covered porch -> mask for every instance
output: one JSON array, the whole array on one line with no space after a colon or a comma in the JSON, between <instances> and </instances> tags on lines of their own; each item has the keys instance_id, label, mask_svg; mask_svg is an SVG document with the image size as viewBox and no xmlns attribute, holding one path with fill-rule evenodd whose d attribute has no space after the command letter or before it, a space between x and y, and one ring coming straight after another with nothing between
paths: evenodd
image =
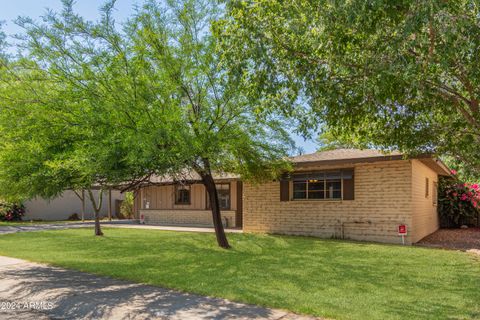
<instances>
[{"instance_id":1,"label":"covered porch","mask_svg":"<svg viewBox=\"0 0 480 320\"><path fill-rule=\"evenodd\" d=\"M205 187L197 180L188 180L190 181L174 182L167 181L157 185L140 188L136 193L134 209L138 219L148 225L198 227L208 228L213 227L212 214L210 208L208 194ZM226 177L219 179L215 179L220 205L223 227L230 228L241 229L243 224L242 213L242 201L243 187L242 183L238 178Z\"/></svg>"}]
</instances>

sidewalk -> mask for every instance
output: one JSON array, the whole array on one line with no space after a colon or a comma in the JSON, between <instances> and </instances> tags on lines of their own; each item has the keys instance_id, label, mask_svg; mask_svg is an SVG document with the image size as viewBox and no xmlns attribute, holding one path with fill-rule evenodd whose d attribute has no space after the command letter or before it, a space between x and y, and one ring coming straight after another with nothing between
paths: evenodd
<instances>
[{"instance_id":1,"label":"sidewalk","mask_svg":"<svg viewBox=\"0 0 480 320\"><path fill-rule=\"evenodd\" d=\"M197 227L175 226L163 226L155 225L133 224L113 224L115 225L106 224L105 227L124 228L142 229L157 230L169 231L190 232L213 233L215 232L214 228L204 227ZM241 233L244 232L240 229L231 229L225 228L225 233Z\"/></svg>"},{"instance_id":2,"label":"sidewalk","mask_svg":"<svg viewBox=\"0 0 480 320\"><path fill-rule=\"evenodd\" d=\"M154 319L241 319L306 320L315 318L296 315L284 311L237 303L222 299L206 297L193 294L183 293L158 287L140 284L103 277L77 271L63 269L17 259L0 256L0 303L12 306L13 304L20 310L0 310L0 319L14 320L19 319L35 319L39 320L56 319L123 319L127 320Z\"/></svg>"}]
</instances>

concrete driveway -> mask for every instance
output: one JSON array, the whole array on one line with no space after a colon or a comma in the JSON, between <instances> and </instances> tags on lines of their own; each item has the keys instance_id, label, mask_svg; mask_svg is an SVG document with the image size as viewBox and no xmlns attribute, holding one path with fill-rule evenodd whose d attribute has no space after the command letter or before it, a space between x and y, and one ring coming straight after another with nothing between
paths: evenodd
<instances>
[{"instance_id":1,"label":"concrete driveway","mask_svg":"<svg viewBox=\"0 0 480 320\"><path fill-rule=\"evenodd\" d=\"M115 220L113 221L101 221L101 227L108 227L118 228L141 229L158 230L167 231L191 232L210 233L214 233L214 228L203 227L168 226L150 225L139 224L136 220ZM57 230L73 228L91 227L93 230L94 222L69 222L67 223L35 224L16 226L0 226L0 235L21 232L28 232L52 230ZM242 229L230 229L226 228L225 233L241 233Z\"/></svg>"},{"instance_id":2,"label":"concrete driveway","mask_svg":"<svg viewBox=\"0 0 480 320\"><path fill-rule=\"evenodd\" d=\"M74 228L89 227L93 225L87 222L83 223L79 223L69 223L47 224L36 224L20 226L0 226L0 235L21 232L32 232L37 231L54 230L58 230L70 228Z\"/></svg>"},{"instance_id":3,"label":"concrete driveway","mask_svg":"<svg viewBox=\"0 0 480 320\"><path fill-rule=\"evenodd\" d=\"M41 320L48 319L113 319L117 320L156 319L260 319L305 320L314 318L295 315L284 311L264 308L256 306L232 302L227 300L207 297L165 289L158 287L140 284L103 277L77 271L68 270L6 257L0 257L0 319L14 320L31 319Z\"/></svg>"}]
</instances>

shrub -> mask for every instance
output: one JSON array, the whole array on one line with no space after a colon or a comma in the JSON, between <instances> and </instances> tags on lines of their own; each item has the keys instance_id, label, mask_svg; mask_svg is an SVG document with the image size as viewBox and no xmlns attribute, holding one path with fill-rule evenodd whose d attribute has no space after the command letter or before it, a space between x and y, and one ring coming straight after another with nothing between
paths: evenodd
<instances>
[{"instance_id":1,"label":"shrub","mask_svg":"<svg viewBox=\"0 0 480 320\"><path fill-rule=\"evenodd\" d=\"M480 186L476 183L464 183L451 179L440 179L439 190L439 206L440 222L442 227L457 227L461 225L472 225L476 219L477 221L480 213Z\"/></svg>"},{"instance_id":2,"label":"shrub","mask_svg":"<svg viewBox=\"0 0 480 320\"><path fill-rule=\"evenodd\" d=\"M134 206L134 194L131 192L127 192L125 196L125 198L122 202L120 206L120 218L132 219L134 216L133 208Z\"/></svg>"},{"instance_id":3,"label":"shrub","mask_svg":"<svg viewBox=\"0 0 480 320\"><path fill-rule=\"evenodd\" d=\"M77 221L81 219L80 218L78 214L77 213L73 213L73 214L69 216L67 220L73 221Z\"/></svg>"},{"instance_id":4,"label":"shrub","mask_svg":"<svg viewBox=\"0 0 480 320\"><path fill-rule=\"evenodd\" d=\"M13 203L4 202L0 201L0 220L3 221L20 221L24 215L25 213L25 208L23 204Z\"/></svg>"}]
</instances>

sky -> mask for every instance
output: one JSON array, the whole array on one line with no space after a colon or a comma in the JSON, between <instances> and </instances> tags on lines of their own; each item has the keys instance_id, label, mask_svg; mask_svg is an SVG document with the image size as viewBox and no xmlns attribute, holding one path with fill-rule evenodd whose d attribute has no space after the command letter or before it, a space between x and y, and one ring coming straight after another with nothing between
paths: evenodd
<instances>
[{"instance_id":1,"label":"sky","mask_svg":"<svg viewBox=\"0 0 480 320\"><path fill-rule=\"evenodd\" d=\"M61 0L0 0L0 21L6 22L2 30L8 35L16 34L22 32L21 28L15 25L14 20L19 16L27 16L36 19L40 18L48 9L58 10L61 9ZM77 0L74 8L81 15L88 19L96 19L98 16L98 8L102 5L102 0ZM120 22L126 19L129 15L133 13L133 9L134 5L139 3L139 0L117 0L116 5L115 19ZM318 147L316 143L312 140L305 140L301 137L292 133L292 136L298 147L302 148L304 153L310 153L315 151Z\"/></svg>"}]
</instances>

